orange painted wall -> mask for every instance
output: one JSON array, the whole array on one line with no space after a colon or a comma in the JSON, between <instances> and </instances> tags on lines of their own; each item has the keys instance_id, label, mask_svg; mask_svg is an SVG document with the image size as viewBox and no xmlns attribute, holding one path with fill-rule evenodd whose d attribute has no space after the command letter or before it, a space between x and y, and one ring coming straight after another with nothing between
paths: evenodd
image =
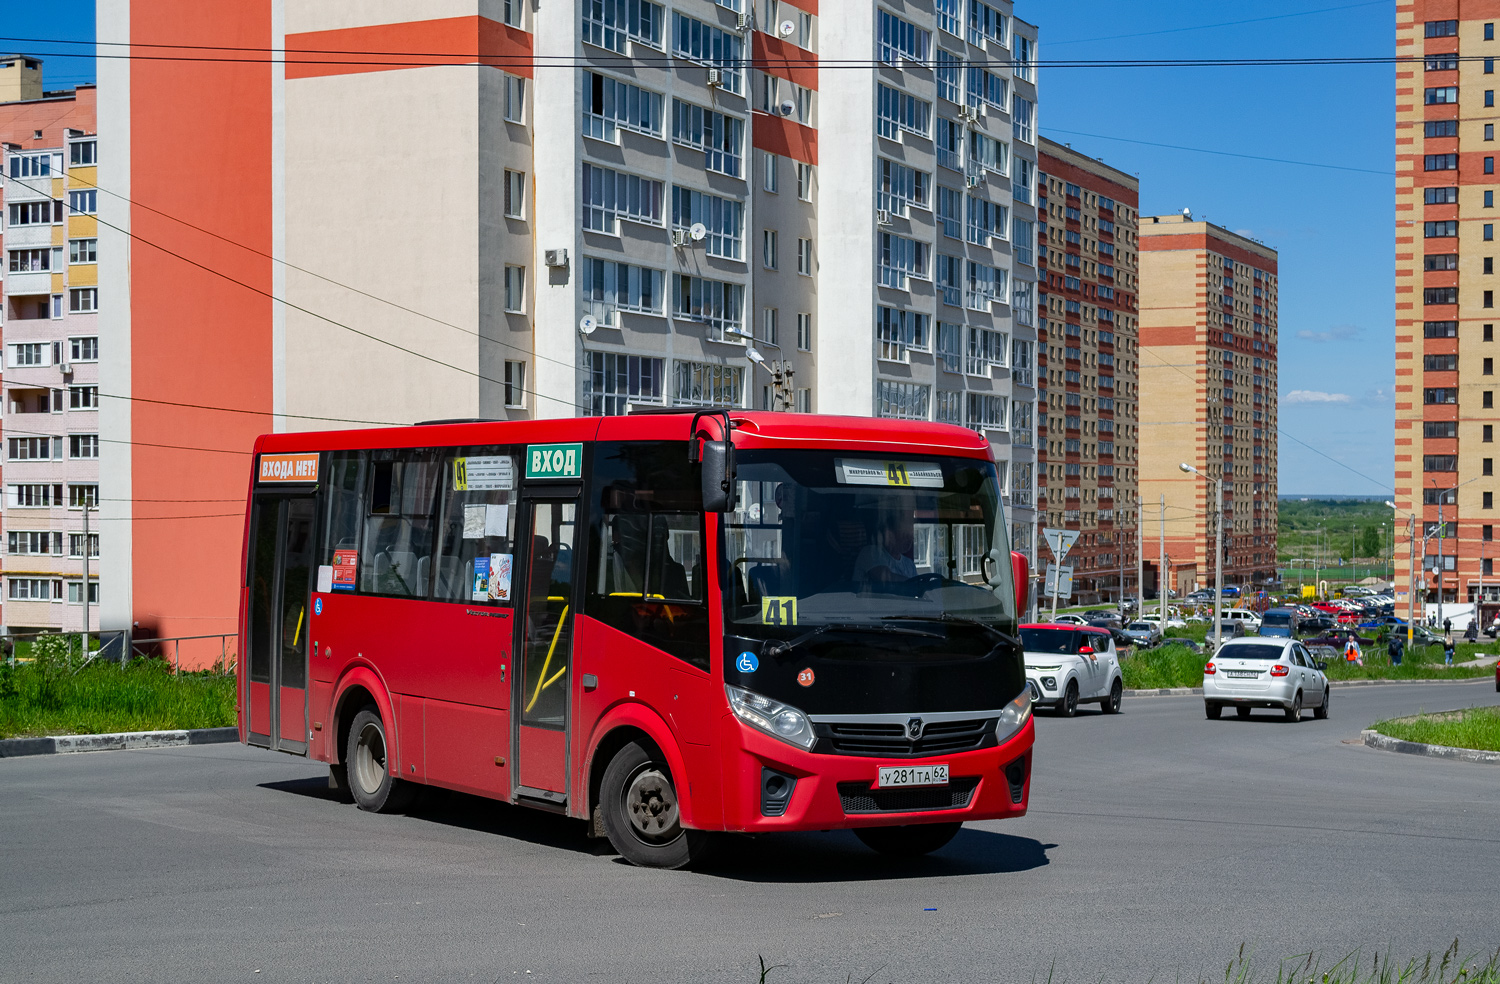
<instances>
[{"instance_id":1,"label":"orange painted wall","mask_svg":"<svg viewBox=\"0 0 1500 984\"><path fill-rule=\"evenodd\" d=\"M134 401L132 431L134 617L141 633L176 636L235 631L243 516L253 438L272 427L271 301L265 296L171 255L166 250L269 294L272 284L270 260L271 245L271 64L266 62L160 61L140 59L131 64L132 286L132 392L137 398L263 411L255 416ZM151 53L150 44L267 48L271 46L270 4L262 0L207 4L199 0L133 0L129 30L135 50ZM186 227L182 221L213 232L212 236Z\"/></svg>"},{"instance_id":2,"label":"orange painted wall","mask_svg":"<svg viewBox=\"0 0 1500 984\"><path fill-rule=\"evenodd\" d=\"M531 34L481 16L466 16L287 35L285 78L294 79L384 71L434 65L479 63L502 69L514 75L533 78ZM389 52L411 52L395 56Z\"/></svg>"},{"instance_id":3,"label":"orange painted wall","mask_svg":"<svg viewBox=\"0 0 1500 984\"><path fill-rule=\"evenodd\" d=\"M65 129L71 128L94 134L97 128L97 90L94 85L79 86L71 100L50 100L0 104L0 140L18 144L24 149L62 147L65 139ZM41 140L35 139L34 134L37 129L44 131Z\"/></svg>"}]
</instances>

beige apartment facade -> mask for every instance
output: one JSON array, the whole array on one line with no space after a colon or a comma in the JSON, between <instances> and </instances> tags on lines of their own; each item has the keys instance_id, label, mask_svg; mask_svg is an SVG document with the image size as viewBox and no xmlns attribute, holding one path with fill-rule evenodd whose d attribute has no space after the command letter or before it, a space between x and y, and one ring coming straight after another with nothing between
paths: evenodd
<instances>
[{"instance_id":1,"label":"beige apartment facade","mask_svg":"<svg viewBox=\"0 0 1500 984\"><path fill-rule=\"evenodd\" d=\"M1141 219L1140 404L1141 446L1140 481L1147 591L1165 582L1179 596L1214 583L1216 496L1222 488L1224 583L1249 588L1275 580L1277 512L1278 270L1276 252L1265 245L1185 214ZM1182 463L1196 468L1198 475L1181 470Z\"/></svg>"}]
</instances>

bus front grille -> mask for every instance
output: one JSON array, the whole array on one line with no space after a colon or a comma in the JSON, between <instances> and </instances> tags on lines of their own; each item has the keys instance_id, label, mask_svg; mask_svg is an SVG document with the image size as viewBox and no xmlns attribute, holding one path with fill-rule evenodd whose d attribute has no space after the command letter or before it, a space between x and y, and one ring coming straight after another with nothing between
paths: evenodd
<instances>
[{"instance_id":1,"label":"bus front grille","mask_svg":"<svg viewBox=\"0 0 1500 984\"><path fill-rule=\"evenodd\" d=\"M964 751L983 747L993 738L995 718L969 719L926 723L920 738L914 741L909 739L904 725L895 723L873 723L827 722L818 728L824 740L816 751L826 750L845 755L917 757Z\"/></svg>"},{"instance_id":2,"label":"bus front grille","mask_svg":"<svg viewBox=\"0 0 1500 984\"><path fill-rule=\"evenodd\" d=\"M967 807L979 782L978 777L955 777L948 786L886 789L872 789L870 782L840 782L837 787L845 815L901 813L962 809Z\"/></svg>"}]
</instances>

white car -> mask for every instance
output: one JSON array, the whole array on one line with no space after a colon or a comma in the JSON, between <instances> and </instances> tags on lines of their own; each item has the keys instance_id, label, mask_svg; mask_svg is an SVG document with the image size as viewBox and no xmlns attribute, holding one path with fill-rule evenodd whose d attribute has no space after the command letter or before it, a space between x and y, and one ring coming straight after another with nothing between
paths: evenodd
<instances>
[{"instance_id":1,"label":"white car","mask_svg":"<svg viewBox=\"0 0 1500 984\"><path fill-rule=\"evenodd\" d=\"M1062 624L1078 626L1085 626L1089 624L1087 619L1075 614L1064 614L1056 617L1052 620L1053 624Z\"/></svg>"},{"instance_id":2,"label":"white car","mask_svg":"<svg viewBox=\"0 0 1500 984\"><path fill-rule=\"evenodd\" d=\"M1245 609L1230 609L1221 611L1221 624L1226 625L1238 622L1246 633L1259 630L1261 623L1259 615L1253 611Z\"/></svg>"},{"instance_id":3,"label":"white car","mask_svg":"<svg viewBox=\"0 0 1500 984\"><path fill-rule=\"evenodd\" d=\"M1123 682L1118 655L1109 631L1105 629L1054 623L1021 626L1026 672L1035 705L1054 708L1061 716L1072 717L1080 703L1097 702L1105 714L1119 713L1123 692Z\"/></svg>"},{"instance_id":4,"label":"white car","mask_svg":"<svg viewBox=\"0 0 1500 984\"><path fill-rule=\"evenodd\" d=\"M1248 718L1254 707L1276 708L1283 711L1288 721L1299 722L1304 708L1312 706L1315 718L1326 719L1329 714L1330 686L1324 671L1326 664L1316 661L1299 641L1282 638L1234 638L1226 642L1205 666L1203 684L1206 715L1210 719L1218 719L1224 706L1233 706L1241 719Z\"/></svg>"},{"instance_id":5,"label":"white car","mask_svg":"<svg viewBox=\"0 0 1500 984\"><path fill-rule=\"evenodd\" d=\"M1169 629L1174 628L1185 628L1187 624L1185 620L1174 614L1169 613L1166 620L1165 627ZM1143 621L1150 622L1161 625L1161 616L1157 613L1143 615L1136 621Z\"/></svg>"}]
</instances>

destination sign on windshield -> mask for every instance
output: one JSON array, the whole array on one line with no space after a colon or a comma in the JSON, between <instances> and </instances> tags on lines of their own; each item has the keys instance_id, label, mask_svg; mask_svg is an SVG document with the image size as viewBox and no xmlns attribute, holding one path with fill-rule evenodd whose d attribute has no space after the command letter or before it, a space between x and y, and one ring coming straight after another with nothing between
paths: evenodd
<instances>
[{"instance_id":1,"label":"destination sign on windshield","mask_svg":"<svg viewBox=\"0 0 1500 984\"><path fill-rule=\"evenodd\" d=\"M945 482L940 465L928 462L910 462L835 458L837 479L842 485L930 488L942 489Z\"/></svg>"}]
</instances>

